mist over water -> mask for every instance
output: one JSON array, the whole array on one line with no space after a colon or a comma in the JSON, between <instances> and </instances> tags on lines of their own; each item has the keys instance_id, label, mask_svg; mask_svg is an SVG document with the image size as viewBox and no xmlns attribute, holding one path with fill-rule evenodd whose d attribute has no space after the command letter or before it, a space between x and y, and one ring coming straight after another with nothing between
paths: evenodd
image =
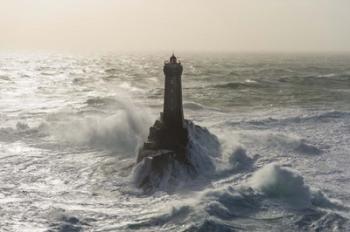
<instances>
[{"instance_id":1,"label":"mist over water","mask_svg":"<svg viewBox=\"0 0 350 232\"><path fill-rule=\"evenodd\" d=\"M184 67L183 86L185 117L201 127L190 126L190 156L200 175L196 178L176 163L170 165L166 177L153 180L157 187L146 193L134 186L139 177L148 168L134 165L139 147L147 137L149 128L162 110L163 84L162 64L169 54L71 56L57 55L0 55L0 201L1 213L0 229L6 231L243 231L349 231L350 190L349 186L350 146L350 55L236 54L185 54L180 58Z\"/></svg>"}]
</instances>

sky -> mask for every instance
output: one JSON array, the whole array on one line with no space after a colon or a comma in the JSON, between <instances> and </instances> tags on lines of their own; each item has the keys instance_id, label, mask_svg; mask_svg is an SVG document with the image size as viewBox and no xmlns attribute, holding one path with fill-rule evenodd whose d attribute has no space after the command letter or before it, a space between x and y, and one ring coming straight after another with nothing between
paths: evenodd
<instances>
[{"instance_id":1,"label":"sky","mask_svg":"<svg viewBox=\"0 0 350 232\"><path fill-rule=\"evenodd\" d=\"M169 50L184 51L256 52L350 52L350 0L344 0L0 0L0 51L20 50L116 51L165 51Z\"/></svg>"}]
</instances>

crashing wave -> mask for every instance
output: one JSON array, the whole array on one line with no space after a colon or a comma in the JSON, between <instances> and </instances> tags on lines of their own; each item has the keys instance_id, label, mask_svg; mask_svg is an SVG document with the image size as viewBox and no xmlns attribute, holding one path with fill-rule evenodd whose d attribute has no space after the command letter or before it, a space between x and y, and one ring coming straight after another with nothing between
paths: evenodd
<instances>
[{"instance_id":1,"label":"crashing wave","mask_svg":"<svg viewBox=\"0 0 350 232\"><path fill-rule=\"evenodd\" d=\"M295 206L300 207L304 207L306 208L311 206L311 193L309 188L304 182L303 177L291 169L274 164L269 164L262 168L257 171L250 180L250 186L256 189L273 198L282 198L286 200Z\"/></svg>"},{"instance_id":2,"label":"crashing wave","mask_svg":"<svg viewBox=\"0 0 350 232\"><path fill-rule=\"evenodd\" d=\"M254 173L252 177L249 181L249 184L252 188L262 192L268 197L281 199L288 203L292 206L296 208L309 208L313 206L325 208L334 208L343 209L344 207L338 202L334 200L330 199L326 196L320 191L313 190L304 182L304 178L298 173L294 170L287 167L282 167L277 164L273 163L265 166Z\"/></svg>"},{"instance_id":3,"label":"crashing wave","mask_svg":"<svg viewBox=\"0 0 350 232\"><path fill-rule=\"evenodd\" d=\"M314 145L312 141L309 141L296 135L288 133L264 132L257 131L259 132L251 133L247 132L245 136L246 139L251 140L250 143L263 143L275 150L278 149L281 153L290 152L307 155L319 155L323 153L323 149L328 147L325 145L321 144L319 149L319 146Z\"/></svg>"}]
</instances>

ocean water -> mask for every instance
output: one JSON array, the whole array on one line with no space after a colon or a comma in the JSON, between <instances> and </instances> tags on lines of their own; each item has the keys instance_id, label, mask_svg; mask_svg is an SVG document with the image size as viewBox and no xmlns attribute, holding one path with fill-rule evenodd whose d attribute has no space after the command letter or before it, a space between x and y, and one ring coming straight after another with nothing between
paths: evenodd
<instances>
[{"instance_id":1,"label":"ocean water","mask_svg":"<svg viewBox=\"0 0 350 232\"><path fill-rule=\"evenodd\" d=\"M276 54L183 54L180 58L184 67L183 80L183 92L185 117L201 127L189 126L190 135L189 154L199 173L195 178L180 165L170 165L168 174L156 181L158 186L148 193L134 187L144 171L140 165L135 165L137 151L147 137L149 128L162 110L163 82L162 64L169 54L119 54L80 56L32 54L0 54L0 231L57 231L61 232L82 231L350 231L350 55L322 54L314 55Z\"/></svg>"}]
</instances>

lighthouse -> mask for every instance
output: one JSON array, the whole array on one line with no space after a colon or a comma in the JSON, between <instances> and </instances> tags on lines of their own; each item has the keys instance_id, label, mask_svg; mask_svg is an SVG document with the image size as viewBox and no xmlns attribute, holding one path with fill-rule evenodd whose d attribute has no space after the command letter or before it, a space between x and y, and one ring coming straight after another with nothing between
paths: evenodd
<instances>
[{"instance_id":1,"label":"lighthouse","mask_svg":"<svg viewBox=\"0 0 350 232\"><path fill-rule=\"evenodd\" d=\"M182 100L182 88L181 79L183 68L180 62L178 62L174 54L170 57L169 62L165 62L163 69L165 77L164 98L162 120L167 128L175 130L179 129L184 127L184 120Z\"/></svg>"},{"instance_id":2,"label":"lighthouse","mask_svg":"<svg viewBox=\"0 0 350 232\"><path fill-rule=\"evenodd\" d=\"M164 96L163 109L160 114L160 118L155 121L154 125L150 127L147 140L139 150L136 164L134 180L137 186L145 191L149 191L163 185L164 181L173 184L176 179L185 173L194 178L199 174L199 165L197 157L196 144L196 136L205 136L206 141L210 141L210 147L219 150L221 145L215 135L210 134L208 130L196 125L192 122L184 118L182 98L182 78L183 66L177 59L173 53L169 60L165 61L163 69L164 75ZM205 164L207 169L211 166Z\"/></svg>"},{"instance_id":3,"label":"lighthouse","mask_svg":"<svg viewBox=\"0 0 350 232\"><path fill-rule=\"evenodd\" d=\"M173 54L168 61L164 63L163 71L165 76L164 83L164 95L163 112L160 113L160 117L150 129L148 138L139 152L137 162L141 161L144 159L148 160L152 165L156 169L160 170L163 165L166 165L167 160L171 159L175 159L181 162L187 163L186 150L188 139L188 132L186 126L187 121L184 118L182 99L182 85L181 80L183 69L182 65Z\"/></svg>"}]
</instances>

